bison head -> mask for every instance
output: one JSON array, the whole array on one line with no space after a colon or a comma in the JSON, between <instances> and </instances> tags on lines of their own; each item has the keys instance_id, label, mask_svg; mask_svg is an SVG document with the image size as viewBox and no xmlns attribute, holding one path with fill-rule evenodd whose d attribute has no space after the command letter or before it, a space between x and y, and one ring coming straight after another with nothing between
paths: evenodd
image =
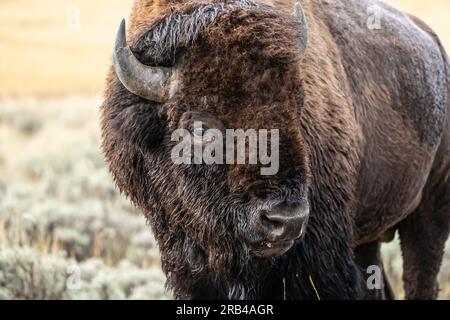
<instances>
[{"instance_id":1,"label":"bison head","mask_svg":"<svg viewBox=\"0 0 450 320\"><path fill-rule=\"evenodd\" d=\"M278 257L287 252L304 233L309 213L308 196L308 153L301 134L302 91L301 62L306 49L307 35L306 21L301 6L297 5L294 15L248 1L229 1L209 4L189 3L155 19L138 34L134 34L132 45L127 45L124 22L120 27L113 54L113 70L110 74L102 114L103 147L116 183L147 216L160 246L163 268L170 278L178 278L177 283L184 282L183 277L202 280L206 277L219 277L229 283L246 276L249 272L268 270ZM211 141L203 136L204 131L194 127L194 122L201 122L207 129L279 130L279 167L275 175L261 175L261 164L174 164L170 154L177 143L171 138L174 131L183 128L192 135L192 143L203 148Z\"/></svg>"}]
</instances>

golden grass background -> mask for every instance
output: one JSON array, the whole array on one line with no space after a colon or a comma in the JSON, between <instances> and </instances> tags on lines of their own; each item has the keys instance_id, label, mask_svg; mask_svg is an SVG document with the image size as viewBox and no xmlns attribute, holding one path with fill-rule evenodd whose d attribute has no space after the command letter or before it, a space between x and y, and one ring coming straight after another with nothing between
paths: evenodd
<instances>
[{"instance_id":1,"label":"golden grass background","mask_svg":"<svg viewBox=\"0 0 450 320\"><path fill-rule=\"evenodd\" d=\"M100 147L98 108L116 29L121 18L128 16L132 0L0 0L0 299L152 299L171 298L164 288L164 277L161 272L158 251L144 220L116 190L104 162ZM446 47L450 49L450 0L390 0L391 3L422 18L437 32ZM399 298L403 296L401 279L402 262L398 240L382 247L385 266ZM450 241L440 276L442 299L450 299ZM66 28L70 17L69 8L74 6L80 10L80 29ZM70 286L74 268L80 272L79 286Z\"/></svg>"},{"instance_id":2,"label":"golden grass background","mask_svg":"<svg viewBox=\"0 0 450 320\"><path fill-rule=\"evenodd\" d=\"M42 0L38 1L28 0L1 0L0 5L0 97L9 96L23 97L31 95L46 96L78 93L98 94L103 88L105 71L108 65L111 49L118 24L122 17L127 17L133 0ZM446 46L450 48L450 21L449 16L450 4L449 0L391 0L389 2L422 18L437 31ZM70 18L69 8L74 5L79 6L81 13L81 28L77 30L68 30L67 25Z\"/></svg>"}]
</instances>

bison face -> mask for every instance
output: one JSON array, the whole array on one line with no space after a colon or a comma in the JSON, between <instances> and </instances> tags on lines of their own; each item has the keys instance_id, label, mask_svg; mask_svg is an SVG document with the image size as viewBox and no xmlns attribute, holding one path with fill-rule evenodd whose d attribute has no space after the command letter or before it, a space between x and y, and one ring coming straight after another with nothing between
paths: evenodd
<instances>
[{"instance_id":1,"label":"bison face","mask_svg":"<svg viewBox=\"0 0 450 320\"><path fill-rule=\"evenodd\" d=\"M155 22L143 33L136 37L131 49L126 43L124 23L119 31L114 56L114 72L110 75L106 98L102 108L103 145L111 170L118 185L147 215L159 243L166 271L171 272L180 268L179 263L182 258L192 272L208 268L221 273L240 272L253 260L264 261L268 258L283 255L304 234L309 214L308 195L308 153L302 138L300 118L303 95L301 85L301 61L306 45L306 24L300 7L297 7L297 18L264 6L228 8L222 4L220 10L189 9L190 15L181 13L170 21L175 14ZM182 132L191 143L186 151L199 150L203 151L215 143L223 143L213 154L222 148L224 154L217 157L225 159L228 148L227 133L229 129L259 132L278 132L277 146L278 160L277 170L270 175L263 175L261 170L268 163L243 163L194 161L195 155L186 157L192 161L176 163L173 159L173 150L179 146L179 140L174 139L174 132ZM213 18L195 16L197 11L204 15L211 13ZM189 25L193 29L185 33L181 27ZM275 139L271 136L266 139L267 144L275 143ZM219 134L208 136L207 132L212 129ZM150 67L155 61L164 66ZM239 145L230 148L238 153ZM182 19L193 19L189 24Z\"/></svg>"}]
</instances>

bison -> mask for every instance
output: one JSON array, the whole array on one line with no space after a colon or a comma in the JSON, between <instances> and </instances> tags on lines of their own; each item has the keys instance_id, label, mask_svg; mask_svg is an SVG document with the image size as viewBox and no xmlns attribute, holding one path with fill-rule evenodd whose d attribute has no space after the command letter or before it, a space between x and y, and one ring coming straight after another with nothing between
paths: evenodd
<instances>
[{"instance_id":1,"label":"bison","mask_svg":"<svg viewBox=\"0 0 450 320\"><path fill-rule=\"evenodd\" d=\"M113 61L101 110L103 149L116 184L147 217L157 241L168 286L178 299L368 299L395 298L382 269L379 244L399 231L404 261L404 282L407 299L435 299L438 293L437 279L450 226L450 143L449 60L436 34L418 18L401 12L378 0L301 0L301 4L288 0L261 1L241 0L135 0L127 35L124 21L120 26L113 52ZM193 129L193 121L201 121L208 129L279 130L279 170L273 175L261 175L261 164L175 164L170 158L176 143L171 136L176 129L184 128L201 148L211 141L203 138L204 131ZM379 285L367 286L371 273L379 267Z\"/></svg>"}]
</instances>

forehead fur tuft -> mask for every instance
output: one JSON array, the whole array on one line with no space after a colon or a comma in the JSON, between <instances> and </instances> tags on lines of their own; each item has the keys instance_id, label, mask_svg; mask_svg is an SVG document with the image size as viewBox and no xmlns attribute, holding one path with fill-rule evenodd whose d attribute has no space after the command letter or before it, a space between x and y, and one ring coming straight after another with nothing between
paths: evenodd
<instances>
[{"instance_id":1,"label":"forehead fur tuft","mask_svg":"<svg viewBox=\"0 0 450 320\"><path fill-rule=\"evenodd\" d=\"M145 33L138 37L134 44L131 46L134 53L139 57L141 61L149 65L170 66L174 64L177 52L177 49L187 46L195 41L201 33L205 32L210 26L214 24L221 13L227 11L231 11L239 9L254 9L264 6L257 4L252 0L230 0L225 3L221 1L216 3L191 5L172 12L168 15L160 17L153 21Z\"/></svg>"}]
</instances>

